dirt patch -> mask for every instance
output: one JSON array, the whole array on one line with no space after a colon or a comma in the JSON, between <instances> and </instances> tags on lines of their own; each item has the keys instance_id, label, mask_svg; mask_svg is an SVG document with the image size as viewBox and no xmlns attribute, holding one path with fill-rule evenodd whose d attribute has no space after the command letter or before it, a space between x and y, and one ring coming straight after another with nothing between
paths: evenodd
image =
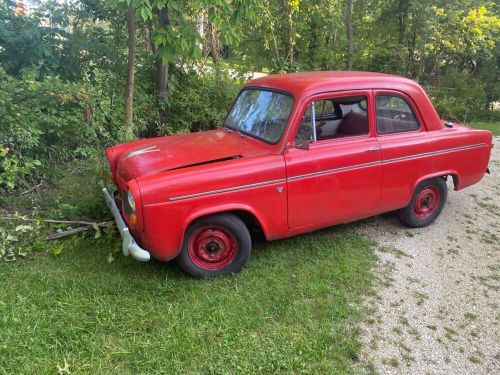
<instances>
[{"instance_id":1,"label":"dirt patch","mask_svg":"<svg viewBox=\"0 0 500 375\"><path fill-rule=\"evenodd\" d=\"M480 183L458 192L449 189L448 201L440 217L430 227L419 229L409 229L400 224L394 215L379 216L369 221L358 229L377 243L378 263L378 287L375 295L367 300L367 308L372 310L371 319L363 326L365 346L362 358L367 369L373 369L384 374L500 374L500 336L499 331L500 307L500 137L496 137L490 164L491 174L486 176Z\"/></svg>"}]
</instances>

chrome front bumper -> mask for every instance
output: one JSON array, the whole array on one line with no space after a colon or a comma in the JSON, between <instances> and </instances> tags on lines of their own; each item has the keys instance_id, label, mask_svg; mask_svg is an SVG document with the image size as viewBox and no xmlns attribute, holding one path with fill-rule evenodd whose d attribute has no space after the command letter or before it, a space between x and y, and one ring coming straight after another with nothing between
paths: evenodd
<instances>
[{"instance_id":1,"label":"chrome front bumper","mask_svg":"<svg viewBox=\"0 0 500 375\"><path fill-rule=\"evenodd\" d=\"M110 209L122 238L122 251L123 255L127 256L131 255L135 259L141 261L150 261L150 253L142 248L136 243L124 221L116 204L114 200L109 193L106 188L102 189L108 208Z\"/></svg>"}]
</instances>

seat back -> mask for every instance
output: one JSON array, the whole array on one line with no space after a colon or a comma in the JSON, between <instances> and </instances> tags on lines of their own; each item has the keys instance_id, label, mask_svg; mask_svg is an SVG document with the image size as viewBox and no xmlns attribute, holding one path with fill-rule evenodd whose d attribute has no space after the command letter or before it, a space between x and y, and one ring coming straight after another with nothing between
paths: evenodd
<instances>
[{"instance_id":1,"label":"seat back","mask_svg":"<svg viewBox=\"0 0 500 375\"><path fill-rule=\"evenodd\" d=\"M351 112L344 116L343 120L339 126L337 133L337 136L341 137L343 136L368 134L369 130L368 121L367 115L365 113Z\"/></svg>"}]
</instances>

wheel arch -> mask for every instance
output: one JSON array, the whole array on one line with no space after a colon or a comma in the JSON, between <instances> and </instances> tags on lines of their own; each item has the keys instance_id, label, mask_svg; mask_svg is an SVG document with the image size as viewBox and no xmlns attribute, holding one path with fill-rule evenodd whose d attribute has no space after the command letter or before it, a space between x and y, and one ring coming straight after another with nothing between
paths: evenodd
<instances>
[{"instance_id":1,"label":"wheel arch","mask_svg":"<svg viewBox=\"0 0 500 375\"><path fill-rule=\"evenodd\" d=\"M216 207L197 211L188 216L185 222L182 235L183 241L184 241L185 234L190 225L199 220L207 216L222 214L231 214L236 216L244 222L250 232L257 230L261 230L266 238L268 240L268 227L261 217L252 207L244 205L225 205L227 206Z\"/></svg>"},{"instance_id":2,"label":"wheel arch","mask_svg":"<svg viewBox=\"0 0 500 375\"><path fill-rule=\"evenodd\" d=\"M411 190L410 198L408 200L407 204L410 202L413 195L418 185L425 181L435 178L440 177L444 178L446 181L448 176L451 176L453 181L454 186L454 190L459 190L460 186L460 177L457 171L453 170L445 170L447 171L443 171L437 172L423 176L416 180Z\"/></svg>"}]
</instances>

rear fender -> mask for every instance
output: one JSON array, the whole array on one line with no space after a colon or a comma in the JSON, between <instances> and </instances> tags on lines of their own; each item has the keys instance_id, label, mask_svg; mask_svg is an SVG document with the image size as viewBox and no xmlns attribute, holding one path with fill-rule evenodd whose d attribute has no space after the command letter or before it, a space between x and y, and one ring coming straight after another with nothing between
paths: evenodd
<instances>
[{"instance_id":1,"label":"rear fender","mask_svg":"<svg viewBox=\"0 0 500 375\"><path fill-rule=\"evenodd\" d=\"M418 185L422 183L424 181L432 179L438 177L452 176L453 178L454 186L454 190L458 190L460 178L458 172L455 170L445 170L447 171L443 171L437 172L420 177L414 184L411 191L411 194L407 202L408 205Z\"/></svg>"}]
</instances>

